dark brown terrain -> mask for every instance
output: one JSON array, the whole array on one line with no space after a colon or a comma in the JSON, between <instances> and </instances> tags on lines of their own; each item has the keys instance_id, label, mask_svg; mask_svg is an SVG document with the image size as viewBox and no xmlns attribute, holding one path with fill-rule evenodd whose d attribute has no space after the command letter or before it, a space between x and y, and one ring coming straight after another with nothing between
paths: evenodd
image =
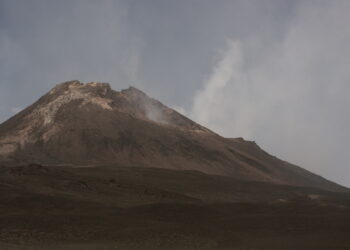
<instances>
[{"instance_id":1,"label":"dark brown terrain","mask_svg":"<svg viewBox=\"0 0 350 250\"><path fill-rule=\"evenodd\" d=\"M58 85L32 105L0 125L0 249L346 249L350 248L350 194L348 189L294 165L278 159L262 150L256 143L238 138L224 138L185 117L133 87L119 92L111 89L108 84L96 83L82 84L76 80Z\"/></svg>"}]
</instances>

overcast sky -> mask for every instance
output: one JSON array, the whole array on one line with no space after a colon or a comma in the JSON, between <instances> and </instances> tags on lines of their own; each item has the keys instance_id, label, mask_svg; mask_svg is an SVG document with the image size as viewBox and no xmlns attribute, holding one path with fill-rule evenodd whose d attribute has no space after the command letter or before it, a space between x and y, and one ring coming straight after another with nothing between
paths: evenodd
<instances>
[{"instance_id":1,"label":"overcast sky","mask_svg":"<svg viewBox=\"0 0 350 250\"><path fill-rule=\"evenodd\" d=\"M350 154L349 150L350 132L350 1L294 0L237 1L231 0L123 0L119 1L59 0L0 0L0 123L37 99L59 82L76 79L84 82L95 81L109 82L117 90L133 85L166 104L184 113L196 121L227 137L243 137L250 140L254 140L268 152L344 185L350 186Z\"/></svg>"}]
</instances>

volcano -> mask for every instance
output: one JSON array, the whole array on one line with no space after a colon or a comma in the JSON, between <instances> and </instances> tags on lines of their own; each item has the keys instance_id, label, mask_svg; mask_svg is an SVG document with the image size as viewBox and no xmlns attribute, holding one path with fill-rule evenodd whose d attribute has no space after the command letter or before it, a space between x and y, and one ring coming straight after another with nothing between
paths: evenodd
<instances>
[{"instance_id":1,"label":"volcano","mask_svg":"<svg viewBox=\"0 0 350 250\"><path fill-rule=\"evenodd\" d=\"M315 187L332 190L342 190L340 186L301 168L278 159L262 150L255 142L245 140L241 138L225 138L198 124L158 101L149 97L141 91L133 87L118 92L111 89L110 84L93 82L84 84L77 81L70 81L59 84L33 104L7 121L0 125L0 158L2 162L29 163L35 163L49 165L93 166L118 164L124 166L132 166L182 170L194 170L209 174L234 177L238 179L260 181L290 185Z\"/></svg>"},{"instance_id":2,"label":"volcano","mask_svg":"<svg viewBox=\"0 0 350 250\"><path fill-rule=\"evenodd\" d=\"M59 84L33 104L0 125L0 249L18 250L51 249L55 250L70 249L250 249L349 249L350 193L348 189L301 168L272 156L260 148L255 142L237 138L225 138L193 121L133 87L117 92L105 83L70 81Z\"/></svg>"}]
</instances>

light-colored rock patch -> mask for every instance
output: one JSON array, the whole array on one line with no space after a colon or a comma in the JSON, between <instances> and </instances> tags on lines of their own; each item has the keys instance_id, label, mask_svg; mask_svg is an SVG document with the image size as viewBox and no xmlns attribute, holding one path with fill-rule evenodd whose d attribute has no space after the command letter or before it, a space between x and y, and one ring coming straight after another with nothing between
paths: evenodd
<instances>
[{"instance_id":1,"label":"light-colored rock patch","mask_svg":"<svg viewBox=\"0 0 350 250\"><path fill-rule=\"evenodd\" d=\"M69 85L69 90L65 91L63 95L58 96L55 100L41 107L36 110L36 115L43 117L44 125L46 125L52 122L56 114L61 107L66 104L74 100L79 100L79 99L83 100L83 105L85 104L92 103L97 105L104 109L112 110L110 104L111 100L105 98L97 97L91 94L91 92L85 92L84 90L85 86L97 86L97 83L92 83L84 85L79 84L75 84Z\"/></svg>"},{"instance_id":2,"label":"light-colored rock patch","mask_svg":"<svg viewBox=\"0 0 350 250\"><path fill-rule=\"evenodd\" d=\"M317 194L310 194L309 193L308 198L312 200L317 200L321 198L321 196Z\"/></svg>"},{"instance_id":3,"label":"light-colored rock patch","mask_svg":"<svg viewBox=\"0 0 350 250\"><path fill-rule=\"evenodd\" d=\"M16 151L17 147L17 145L12 143L7 143L3 144L0 144L0 155L7 155Z\"/></svg>"},{"instance_id":4,"label":"light-colored rock patch","mask_svg":"<svg viewBox=\"0 0 350 250\"><path fill-rule=\"evenodd\" d=\"M51 102L42 104L35 109L32 113L28 114L25 118L26 126L20 129L17 129L12 132L0 137L0 156L7 157L24 146L29 143L34 143L38 138L33 139L32 134L33 131L38 131L37 128L41 129L43 133L41 138L46 142L55 134L59 131L59 127L53 122L56 115L60 108L74 100L82 100L81 105L92 104L97 105L103 109L109 110L113 109L110 105L112 100L95 95L93 91L86 91L86 86L101 87L106 87L105 92L107 89L108 85L101 83L96 83L82 84L77 81L71 83L68 88L64 93L59 95L54 99ZM53 94L60 89L60 85L59 85L48 93Z\"/></svg>"}]
</instances>

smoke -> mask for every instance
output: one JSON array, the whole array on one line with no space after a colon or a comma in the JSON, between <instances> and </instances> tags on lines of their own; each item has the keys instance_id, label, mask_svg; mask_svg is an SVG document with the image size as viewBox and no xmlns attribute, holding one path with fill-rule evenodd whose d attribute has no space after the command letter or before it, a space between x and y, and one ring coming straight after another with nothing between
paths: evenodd
<instances>
[{"instance_id":1,"label":"smoke","mask_svg":"<svg viewBox=\"0 0 350 250\"><path fill-rule=\"evenodd\" d=\"M347 150L350 139L350 115L349 117L350 100L348 96L350 92L350 72L347 67L350 63L350 35L348 13L350 9L350 1L319 1L317 6L308 1L302 3L280 42L262 46L267 50L256 55L256 40L248 40L241 41L232 39L227 42L227 48L213 67L212 74L195 95L191 114L196 121L228 137L242 136L251 140L257 140L267 151L276 153L278 156L342 183L348 182L350 157Z\"/></svg>"},{"instance_id":2,"label":"smoke","mask_svg":"<svg viewBox=\"0 0 350 250\"><path fill-rule=\"evenodd\" d=\"M163 113L162 109L161 108L157 106L147 102L144 106L145 112L146 117L150 120L154 121L158 123L169 124L168 120L166 118Z\"/></svg>"},{"instance_id":3,"label":"smoke","mask_svg":"<svg viewBox=\"0 0 350 250\"><path fill-rule=\"evenodd\" d=\"M254 113L255 107L250 104L245 98L250 98L248 92L250 90L244 87L248 86L246 72L242 71L243 58L241 44L239 41L230 41L229 39L226 52L221 52L222 57L215 66L212 74L208 80L204 83L204 87L195 96L192 111L192 117L200 123L208 126L215 131L228 135L235 136L233 135L251 137L253 130L252 126L254 125L256 117Z\"/></svg>"}]
</instances>

